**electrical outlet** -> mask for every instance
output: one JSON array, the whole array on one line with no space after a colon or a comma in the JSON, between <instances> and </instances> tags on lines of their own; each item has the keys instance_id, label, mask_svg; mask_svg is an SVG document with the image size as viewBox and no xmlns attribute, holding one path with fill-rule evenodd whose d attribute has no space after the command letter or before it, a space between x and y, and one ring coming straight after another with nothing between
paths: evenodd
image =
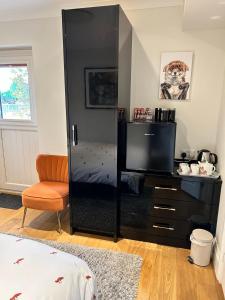
<instances>
[{"instance_id":1,"label":"electrical outlet","mask_svg":"<svg viewBox=\"0 0 225 300\"><path fill-rule=\"evenodd\" d=\"M196 159L196 150L194 149L182 149L180 153L181 158L182 158L182 154L184 153L186 154L184 158L187 159L193 160Z\"/></svg>"}]
</instances>

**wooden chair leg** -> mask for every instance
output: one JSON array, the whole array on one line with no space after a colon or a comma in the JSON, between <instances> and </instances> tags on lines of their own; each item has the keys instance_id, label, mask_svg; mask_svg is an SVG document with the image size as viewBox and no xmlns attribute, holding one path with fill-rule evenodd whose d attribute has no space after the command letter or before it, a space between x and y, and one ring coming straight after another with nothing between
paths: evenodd
<instances>
[{"instance_id":1,"label":"wooden chair leg","mask_svg":"<svg viewBox=\"0 0 225 300\"><path fill-rule=\"evenodd\" d=\"M28 208L24 207L24 212L22 221L22 225L21 228L24 228L24 224L27 211L27 209Z\"/></svg>"},{"instance_id":2,"label":"wooden chair leg","mask_svg":"<svg viewBox=\"0 0 225 300\"><path fill-rule=\"evenodd\" d=\"M57 212L58 226L58 232L61 233L62 233L61 226L61 213L59 212Z\"/></svg>"}]
</instances>

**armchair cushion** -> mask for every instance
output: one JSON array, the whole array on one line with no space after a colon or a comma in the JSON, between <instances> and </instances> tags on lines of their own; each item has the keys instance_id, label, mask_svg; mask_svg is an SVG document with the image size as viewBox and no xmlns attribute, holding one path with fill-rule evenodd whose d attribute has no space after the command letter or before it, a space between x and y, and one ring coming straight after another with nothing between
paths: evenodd
<instances>
[{"instance_id":1,"label":"armchair cushion","mask_svg":"<svg viewBox=\"0 0 225 300\"><path fill-rule=\"evenodd\" d=\"M49 181L51 182L46 181L42 181L42 182L36 184L30 187L23 191L22 196L22 198L23 206L29 208L41 210L59 211L63 210L66 206L68 202L68 184L69 183Z\"/></svg>"}]
</instances>

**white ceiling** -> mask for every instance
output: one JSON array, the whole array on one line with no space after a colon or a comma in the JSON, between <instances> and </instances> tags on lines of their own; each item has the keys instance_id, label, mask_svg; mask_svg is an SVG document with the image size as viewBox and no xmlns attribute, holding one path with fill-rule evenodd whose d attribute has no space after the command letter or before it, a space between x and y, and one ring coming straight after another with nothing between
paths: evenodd
<instances>
[{"instance_id":1,"label":"white ceiling","mask_svg":"<svg viewBox=\"0 0 225 300\"><path fill-rule=\"evenodd\" d=\"M62 8L73 8L102 5L119 4L125 9L142 9L156 7L162 7L182 5L184 0L0 0L0 21L5 21L36 18L59 16Z\"/></svg>"},{"instance_id":2,"label":"white ceiling","mask_svg":"<svg viewBox=\"0 0 225 300\"><path fill-rule=\"evenodd\" d=\"M185 0L183 23L184 29L188 30L193 29L206 29L225 28L225 0Z\"/></svg>"},{"instance_id":3,"label":"white ceiling","mask_svg":"<svg viewBox=\"0 0 225 300\"><path fill-rule=\"evenodd\" d=\"M142 9L159 7L180 6L184 6L183 25L185 30L196 29L202 29L225 28L225 0L0 0L0 21L5 21L26 19L61 16L61 9L75 8L93 6L116 4L120 4L125 10L136 9Z\"/></svg>"}]
</instances>

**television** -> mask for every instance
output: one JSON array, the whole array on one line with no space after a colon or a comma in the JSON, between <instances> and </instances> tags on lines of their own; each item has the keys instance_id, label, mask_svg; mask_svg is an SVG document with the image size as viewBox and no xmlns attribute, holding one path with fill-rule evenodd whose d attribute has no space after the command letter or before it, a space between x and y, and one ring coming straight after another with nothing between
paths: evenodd
<instances>
[{"instance_id":1,"label":"television","mask_svg":"<svg viewBox=\"0 0 225 300\"><path fill-rule=\"evenodd\" d=\"M128 170L161 172L172 173L174 169L174 155L175 151L176 129L176 123L164 122L139 123L133 122L127 123L127 134L126 157L126 169Z\"/></svg>"}]
</instances>

